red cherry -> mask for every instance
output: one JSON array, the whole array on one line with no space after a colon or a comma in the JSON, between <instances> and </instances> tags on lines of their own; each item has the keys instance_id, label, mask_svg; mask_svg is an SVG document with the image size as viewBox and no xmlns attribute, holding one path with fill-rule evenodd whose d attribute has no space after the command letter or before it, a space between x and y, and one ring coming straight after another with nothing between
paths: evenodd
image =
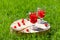
<instances>
[{"instance_id":1,"label":"red cherry","mask_svg":"<svg viewBox=\"0 0 60 40\"><path fill-rule=\"evenodd\" d=\"M45 11L43 10L38 10L38 15L41 19L42 18L45 16Z\"/></svg>"},{"instance_id":2,"label":"red cherry","mask_svg":"<svg viewBox=\"0 0 60 40\"><path fill-rule=\"evenodd\" d=\"M29 32L29 29L26 29L27 32Z\"/></svg>"},{"instance_id":3,"label":"red cherry","mask_svg":"<svg viewBox=\"0 0 60 40\"><path fill-rule=\"evenodd\" d=\"M18 23L19 28L21 26L19 22Z\"/></svg>"},{"instance_id":4,"label":"red cherry","mask_svg":"<svg viewBox=\"0 0 60 40\"><path fill-rule=\"evenodd\" d=\"M14 28L17 28L15 25Z\"/></svg>"}]
</instances>

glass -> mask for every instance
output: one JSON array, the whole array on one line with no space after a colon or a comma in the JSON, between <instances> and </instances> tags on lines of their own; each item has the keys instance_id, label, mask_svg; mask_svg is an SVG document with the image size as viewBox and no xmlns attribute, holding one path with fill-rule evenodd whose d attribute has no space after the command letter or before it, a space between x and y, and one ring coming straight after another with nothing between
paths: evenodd
<instances>
[{"instance_id":1,"label":"glass","mask_svg":"<svg viewBox=\"0 0 60 40\"><path fill-rule=\"evenodd\" d=\"M37 22L37 18L38 18L35 12L33 13L32 13L29 15L30 21L33 25L31 26L35 27L35 23Z\"/></svg>"},{"instance_id":2,"label":"glass","mask_svg":"<svg viewBox=\"0 0 60 40\"><path fill-rule=\"evenodd\" d=\"M38 9L38 13L37 11L38 15L38 17L39 17L41 22L39 23L43 23L43 19L45 16L45 11L43 10Z\"/></svg>"}]
</instances>

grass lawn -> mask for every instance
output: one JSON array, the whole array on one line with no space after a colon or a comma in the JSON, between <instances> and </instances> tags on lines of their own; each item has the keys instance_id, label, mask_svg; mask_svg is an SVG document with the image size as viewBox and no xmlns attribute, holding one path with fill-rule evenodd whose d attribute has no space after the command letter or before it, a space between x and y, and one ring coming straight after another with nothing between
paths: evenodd
<instances>
[{"instance_id":1,"label":"grass lawn","mask_svg":"<svg viewBox=\"0 0 60 40\"><path fill-rule=\"evenodd\" d=\"M0 40L60 40L60 0L0 0ZM19 34L21 35L14 34L10 34L10 26L12 22L21 18L26 18L29 11L36 11L37 7L39 7L45 10L46 11L46 15L44 19L45 20L49 22L51 26L50 32L47 32L43 34L33 33L35 34Z\"/></svg>"}]
</instances>

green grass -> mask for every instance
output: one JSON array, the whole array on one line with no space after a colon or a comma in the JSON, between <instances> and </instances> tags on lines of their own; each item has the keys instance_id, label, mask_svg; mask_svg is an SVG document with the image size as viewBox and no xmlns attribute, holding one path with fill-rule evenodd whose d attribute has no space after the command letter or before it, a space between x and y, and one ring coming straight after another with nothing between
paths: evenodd
<instances>
[{"instance_id":1,"label":"green grass","mask_svg":"<svg viewBox=\"0 0 60 40\"><path fill-rule=\"evenodd\" d=\"M0 0L0 40L60 40L60 0ZM50 23L51 27L50 32L49 32L42 34L35 33L33 34L22 34L18 35L14 34L10 34L10 26L12 22L21 18L26 18L29 11L36 11L37 7L39 7L45 10L46 10L46 15L44 19L45 20L46 20Z\"/></svg>"}]
</instances>

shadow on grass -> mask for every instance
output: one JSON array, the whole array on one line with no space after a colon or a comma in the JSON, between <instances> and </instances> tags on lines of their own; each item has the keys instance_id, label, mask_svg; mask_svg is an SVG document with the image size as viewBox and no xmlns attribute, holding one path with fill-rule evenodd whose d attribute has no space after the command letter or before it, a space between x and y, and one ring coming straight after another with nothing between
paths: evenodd
<instances>
[{"instance_id":1,"label":"shadow on grass","mask_svg":"<svg viewBox=\"0 0 60 40\"><path fill-rule=\"evenodd\" d=\"M45 31L36 33L16 33L18 32L14 33L18 36L22 36L23 35L27 36L30 35L28 36L35 35L39 36L38 35L40 36L41 35L45 35L49 33L51 31L49 30Z\"/></svg>"}]
</instances>

